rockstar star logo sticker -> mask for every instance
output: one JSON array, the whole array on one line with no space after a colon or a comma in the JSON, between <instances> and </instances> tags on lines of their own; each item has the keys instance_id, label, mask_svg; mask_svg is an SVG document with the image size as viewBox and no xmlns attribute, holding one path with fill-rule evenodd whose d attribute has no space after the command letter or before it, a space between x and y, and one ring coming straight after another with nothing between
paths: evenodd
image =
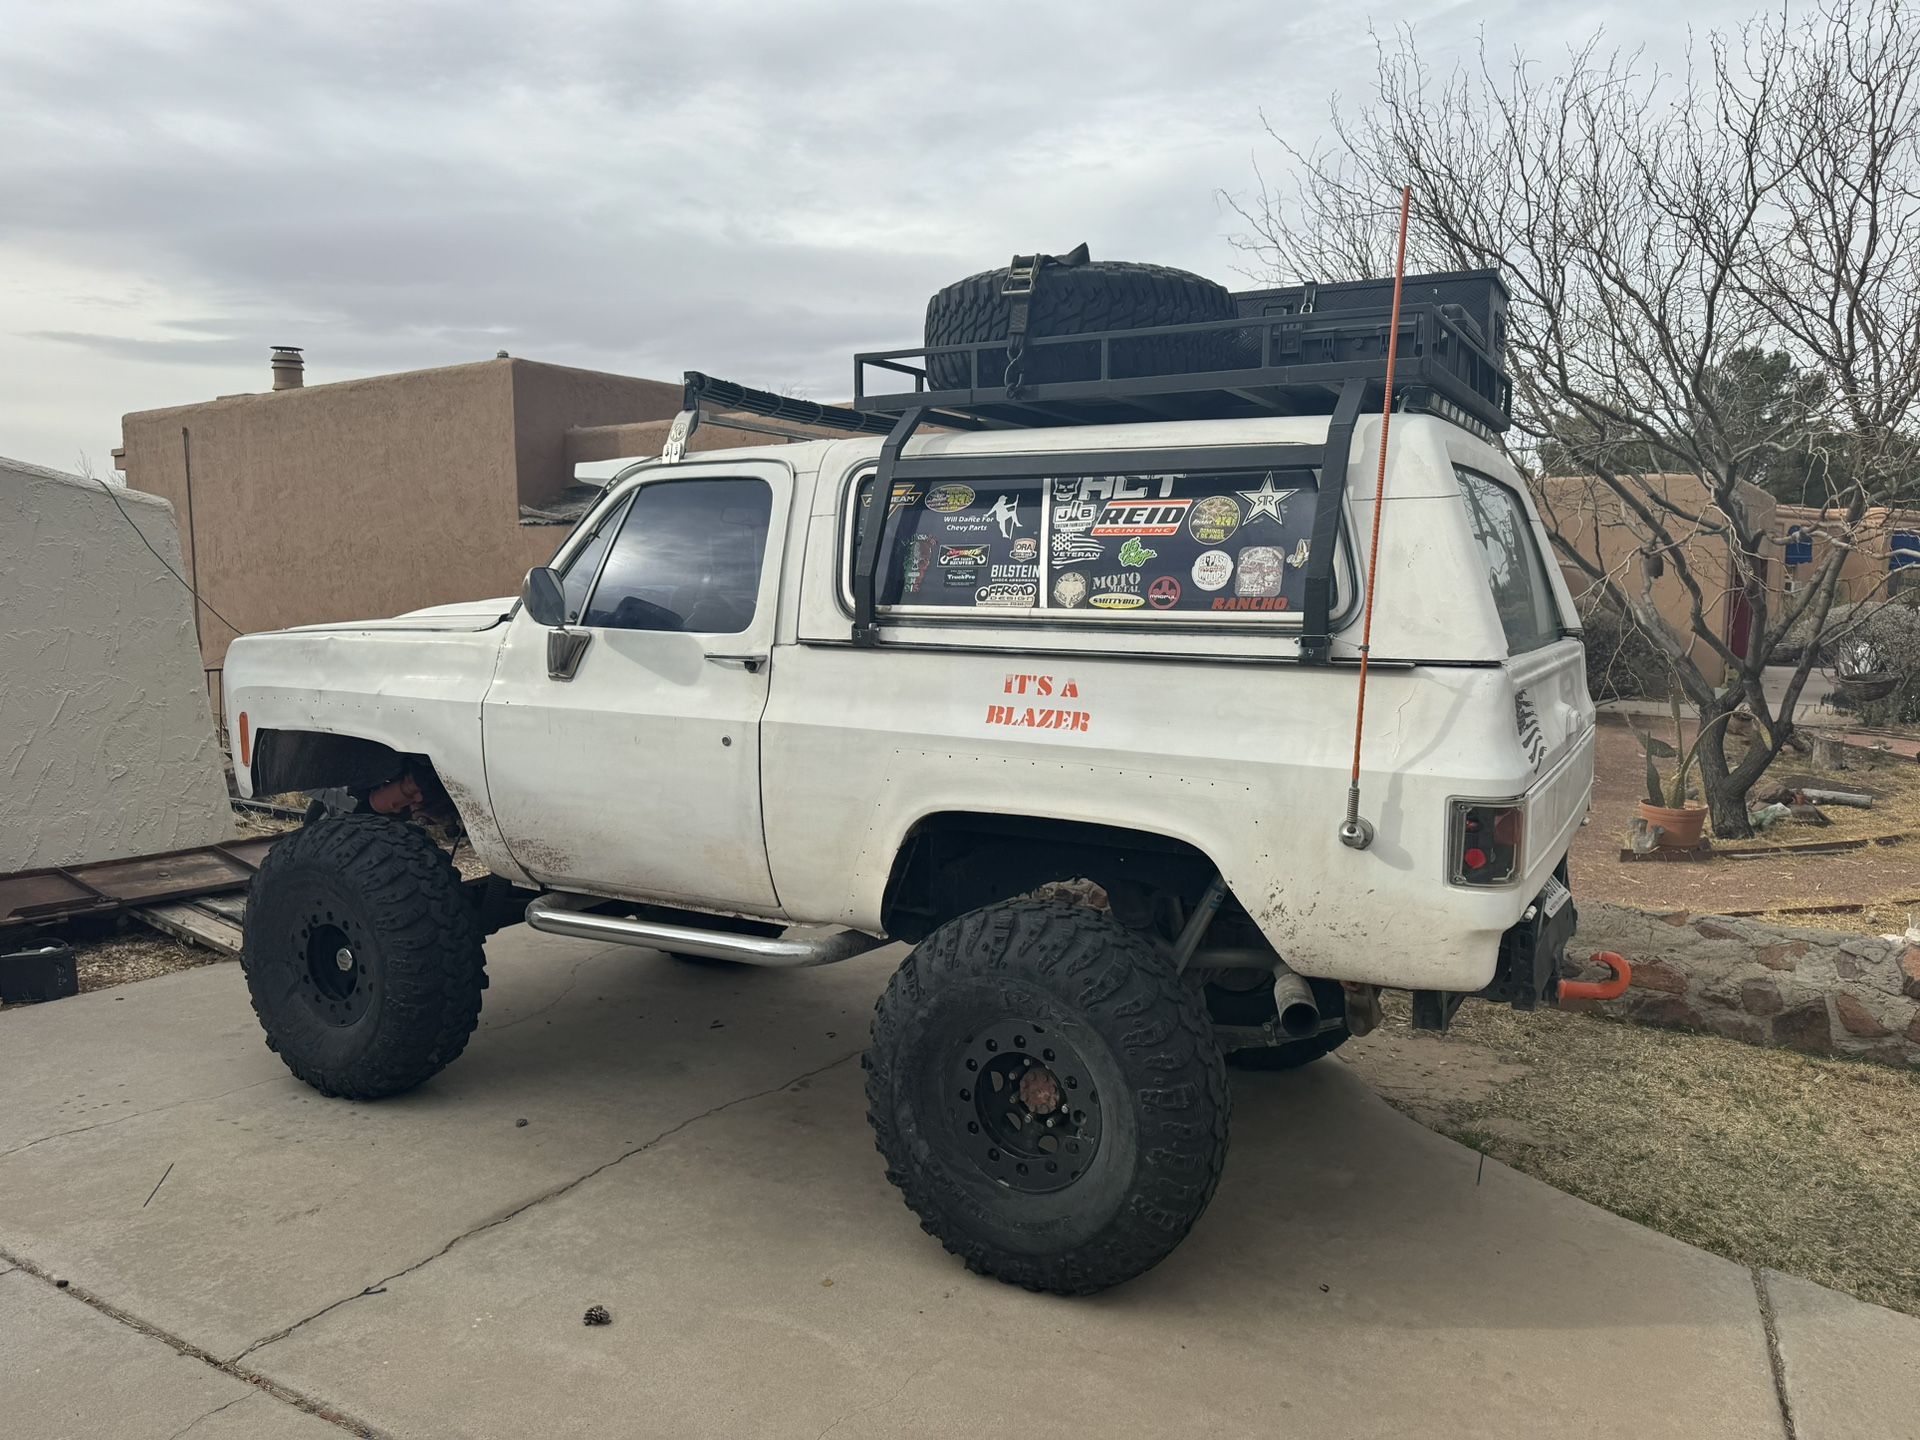
<instances>
[{"instance_id":1,"label":"rockstar star logo sticker","mask_svg":"<svg viewBox=\"0 0 1920 1440\"><path fill-rule=\"evenodd\" d=\"M1264 517L1278 523L1282 520L1284 503L1299 489L1279 489L1275 487L1273 474L1268 472L1257 490L1235 493L1249 505L1245 523L1250 525L1255 520Z\"/></svg>"}]
</instances>

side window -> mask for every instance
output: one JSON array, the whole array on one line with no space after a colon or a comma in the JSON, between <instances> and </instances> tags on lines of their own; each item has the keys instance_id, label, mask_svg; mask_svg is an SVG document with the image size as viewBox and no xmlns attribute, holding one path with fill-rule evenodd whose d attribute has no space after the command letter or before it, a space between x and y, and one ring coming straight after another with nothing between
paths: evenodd
<instances>
[{"instance_id":1,"label":"side window","mask_svg":"<svg viewBox=\"0 0 1920 1440\"><path fill-rule=\"evenodd\" d=\"M1561 626L1550 582L1524 506L1517 493L1492 479L1464 469L1456 470L1470 525L1486 562L1491 590L1511 654L1520 654L1560 639Z\"/></svg>"},{"instance_id":2,"label":"side window","mask_svg":"<svg viewBox=\"0 0 1920 1440\"><path fill-rule=\"evenodd\" d=\"M757 479L661 480L641 486L627 510L592 593L583 623L591 627L723 634L744 631L753 621L771 512L771 487Z\"/></svg>"},{"instance_id":3,"label":"side window","mask_svg":"<svg viewBox=\"0 0 1920 1440\"><path fill-rule=\"evenodd\" d=\"M566 624L577 624L582 616L588 595L606 552L624 517L627 508L624 504L616 507L603 517L586 543L567 563L562 574Z\"/></svg>"},{"instance_id":4,"label":"side window","mask_svg":"<svg viewBox=\"0 0 1920 1440\"><path fill-rule=\"evenodd\" d=\"M1192 618L1195 614L1282 617L1302 606L1318 479L1311 469L1271 469L1010 477L972 482L895 482L890 502L876 601L885 607L1011 610ZM871 504L871 480L862 488L860 505Z\"/></svg>"}]
</instances>

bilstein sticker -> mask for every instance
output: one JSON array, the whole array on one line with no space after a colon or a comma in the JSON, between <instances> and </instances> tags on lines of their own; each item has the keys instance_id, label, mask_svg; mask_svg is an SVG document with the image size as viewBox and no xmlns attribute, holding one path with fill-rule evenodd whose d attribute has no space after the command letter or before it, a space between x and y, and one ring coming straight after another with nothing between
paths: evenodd
<instances>
[{"instance_id":1,"label":"bilstein sticker","mask_svg":"<svg viewBox=\"0 0 1920 1440\"><path fill-rule=\"evenodd\" d=\"M1108 592L1092 596L1088 603L1095 608L1111 610L1129 610L1141 608L1144 603L1143 597L1136 593Z\"/></svg>"}]
</instances>

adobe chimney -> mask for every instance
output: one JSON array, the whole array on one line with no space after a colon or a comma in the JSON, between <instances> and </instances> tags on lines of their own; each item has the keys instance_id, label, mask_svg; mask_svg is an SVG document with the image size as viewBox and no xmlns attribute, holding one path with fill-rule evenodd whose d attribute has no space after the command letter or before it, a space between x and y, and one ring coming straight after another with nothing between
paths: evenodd
<instances>
[{"instance_id":1,"label":"adobe chimney","mask_svg":"<svg viewBox=\"0 0 1920 1440\"><path fill-rule=\"evenodd\" d=\"M272 388L275 392L303 387L303 363L301 347L273 346L271 356L272 378Z\"/></svg>"}]
</instances>

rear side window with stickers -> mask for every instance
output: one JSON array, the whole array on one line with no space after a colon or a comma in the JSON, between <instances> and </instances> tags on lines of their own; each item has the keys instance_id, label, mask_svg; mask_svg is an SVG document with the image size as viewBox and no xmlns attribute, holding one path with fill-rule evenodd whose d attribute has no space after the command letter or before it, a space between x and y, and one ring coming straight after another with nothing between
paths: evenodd
<instances>
[{"instance_id":1,"label":"rear side window with stickers","mask_svg":"<svg viewBox=\"0 0 1920 1440\"><path fill-rule=\"evenodd\" d=\"M960 608L1079 616L1284 617L1301 609L1317 494L1315 473L1307 468L1030 477L966 483L898 482L894 486L876 601L896 611ZM860 502L870 503L870 479Z\"/></svg>"}]
</instances>

